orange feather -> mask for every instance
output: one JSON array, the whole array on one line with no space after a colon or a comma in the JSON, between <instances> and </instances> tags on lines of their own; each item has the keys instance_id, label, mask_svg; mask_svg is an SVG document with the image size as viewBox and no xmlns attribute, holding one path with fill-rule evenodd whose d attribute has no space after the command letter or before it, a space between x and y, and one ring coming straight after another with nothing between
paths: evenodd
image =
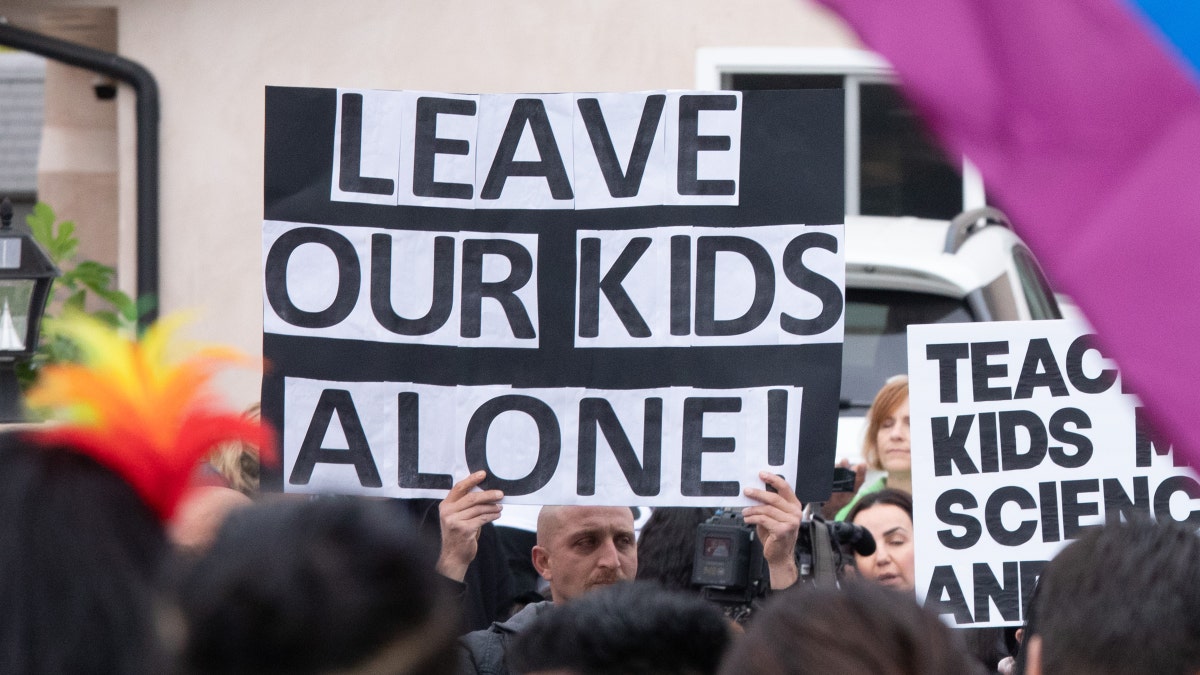
<instances>
[{"instance_id":1,"label":"orange feather","mask_svg":"<svg viewBox=\"0 0 1200 675\"><path fill-rule=\"evenodd\" d=\"M84 363L47 366L26 398L30 406L45 409L64 424L36 434L47 442L72 446L123 477L164 521L172 515L188 484L195 465L220 443L237 440L256 446L265 462L275 459L274 434L263 424L222 408L210 385L215 374L232 363L249 363L247 359L228 349L210 348L178 361L168 359L172 338L182 322L179 316L166 317L150 328L141 343L123 338L116 331L91 318L81 315L53 322L52 329L78 344Z\"/></svg>"}]
</instances>

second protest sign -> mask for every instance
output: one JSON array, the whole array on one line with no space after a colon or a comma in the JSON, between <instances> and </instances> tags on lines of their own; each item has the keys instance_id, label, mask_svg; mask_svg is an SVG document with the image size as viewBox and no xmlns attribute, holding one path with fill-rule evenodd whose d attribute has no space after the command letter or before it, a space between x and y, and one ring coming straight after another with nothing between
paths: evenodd
<instances>
[{"instance_id":1,"label":"second protest sign","mask_svg":"<svg viewBox=\"0 0 1200 675\"><path fill-rule=\"evenodd\" d=\"M1064 320L910 326L908 335L917 595L930 608L959 626L1016 626L1025 620L1028 601L1044 566L1060 549L1087 529L1114 520L1172 520L1200 527L1200 481L1171 455L1169 446L1153 441L1136 397L1123 391L1115 365L1098 351L1094 337L1079 323Z\"/></svg>"}]
</instances>

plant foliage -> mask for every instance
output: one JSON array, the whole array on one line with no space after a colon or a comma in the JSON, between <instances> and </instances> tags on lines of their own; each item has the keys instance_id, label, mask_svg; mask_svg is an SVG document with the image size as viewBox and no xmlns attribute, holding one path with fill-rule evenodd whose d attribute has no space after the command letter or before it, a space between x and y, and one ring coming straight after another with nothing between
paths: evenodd
<instances>
[{"instance_id":1,"label":"plant foliage","mask_svg":"<svg viewBox=\"0 0 1200 675\"><path fill-rule=\"evenodd\" d=\"M76 313L87 314L111 327L135 333L139 317L154 308L154 299L147 297L135 301L115 286L116 272L113 267L91 260L78 260L79 241L74 221L58 221L54 209L40 201L25 220L35 238L62 273L53 283L44 316L50 318ZM71 341L54 333L52 321L44 324L36 355L31 361L19 364L18 371L22 384L27 386L35 380L39 368L46 364L78 360L77 350Z\"/></svg>"}]
</instances>

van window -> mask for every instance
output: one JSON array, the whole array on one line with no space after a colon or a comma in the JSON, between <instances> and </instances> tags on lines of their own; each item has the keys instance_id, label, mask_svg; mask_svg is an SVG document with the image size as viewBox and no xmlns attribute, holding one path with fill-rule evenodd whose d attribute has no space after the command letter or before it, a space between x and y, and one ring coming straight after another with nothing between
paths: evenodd
<instances>
[{"instance_id":1,"label":"van window","mask_svg":"<svg viewBox=\"0 0 1200 675\"><path fill-rule=\"evenodd\" d=\"M851 408L865 411L888 377L907 372L907 327L912 324L971 322L974 318L964 302L957 299L915 292L861 289L847 289L841 394L843 409Z\"/></svg>"}]
</instances>

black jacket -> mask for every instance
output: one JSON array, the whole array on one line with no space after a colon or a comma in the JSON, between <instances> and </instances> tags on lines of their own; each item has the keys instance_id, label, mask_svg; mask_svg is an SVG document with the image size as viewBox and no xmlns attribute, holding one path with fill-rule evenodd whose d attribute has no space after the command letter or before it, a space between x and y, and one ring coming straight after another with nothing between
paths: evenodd
<instances>
[{"instance_id":1,"label":"black jacket","mask_svg":"<svg viewBox=\"0 0 1200 675\"><path fill-rule=\"evenodd\" d=\"M508 675L506 657L509 646L514 637L535 621L541 613L553 607L549 600L528 605L505 622L496 622L486 629L469 633L460 638L459 661L457 672L461 675Z\"/></svg>"}]
</instances>

